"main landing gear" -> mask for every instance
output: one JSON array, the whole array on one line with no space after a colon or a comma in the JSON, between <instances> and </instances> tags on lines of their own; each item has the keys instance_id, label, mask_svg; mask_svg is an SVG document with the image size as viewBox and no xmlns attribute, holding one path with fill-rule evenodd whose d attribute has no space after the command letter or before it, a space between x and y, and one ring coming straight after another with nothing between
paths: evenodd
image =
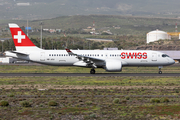
<instances>
[{"instance_id":1,"label":"main landing gear","mask_svg":"<svg viewBox=\"0 0 180 120\"><path fill-rule=\"evenodd\" d=\"M90 74L95 74L95 69L93 67L90 71Z\"/></svg>"},{"instance_id":2,"label":"main landing gear","mask_svg":"<svg viewBox=\"0 0 180 120\"><path fill-rule=\"evenodd\" d=\"M163 66L159 66L158 69L159 67L159 74L162 74L161 68L163 68Z\"/></svg>"}]
</instances>

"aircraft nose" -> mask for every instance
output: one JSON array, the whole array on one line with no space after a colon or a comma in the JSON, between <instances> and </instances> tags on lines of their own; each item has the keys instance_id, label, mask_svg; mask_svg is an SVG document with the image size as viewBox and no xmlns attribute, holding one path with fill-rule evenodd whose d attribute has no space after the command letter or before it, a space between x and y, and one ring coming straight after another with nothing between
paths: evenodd
<instances>
[{"instance_id":1,"label":"aircraft nose","mask_svg":"<svg viewBox=\"0 0 180 120\"><path fill-rule=\"evenodd\" d=\"M169 64L174 64L176 62L171 58L169 58Z\"/></svg>"}]
</instances>

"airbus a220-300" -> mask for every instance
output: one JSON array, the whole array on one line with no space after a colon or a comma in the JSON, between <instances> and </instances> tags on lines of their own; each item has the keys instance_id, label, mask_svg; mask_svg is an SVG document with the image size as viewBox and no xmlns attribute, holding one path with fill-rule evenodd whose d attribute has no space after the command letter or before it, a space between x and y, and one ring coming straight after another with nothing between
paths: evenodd
<instances>
[{"instance_id":1,"label":"airbus a220-300","mask_svg":"<svg viewBox=\"0 0 180 120\"><path fill-rule=\"evenodd\" d=\"M12 36L15 45L16 51L7 51L5 52L6 56L8 56L20 59L34 62L48 65L59 66L75 66L91 68L90 72L91 74L95 74L95 69L98 68L102 68L109 72L118 72L122 71L122 67L131 66L155 66L159 67L159 74L162 74L161 67L171 65L175 63L175 61L167 55L163 53L157 51L145 50L72 50L68 49L64 50L46 50L39 48L36 46L34 44L28 37L21 29L17 24L11 23L9 26Z\"/></svg>"}]
</instances>

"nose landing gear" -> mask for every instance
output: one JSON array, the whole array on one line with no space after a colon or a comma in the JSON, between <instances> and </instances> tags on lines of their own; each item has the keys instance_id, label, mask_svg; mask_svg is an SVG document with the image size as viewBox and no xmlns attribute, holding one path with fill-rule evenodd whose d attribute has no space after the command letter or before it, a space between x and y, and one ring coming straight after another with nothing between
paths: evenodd
<instances>
[{"instance_id":1,"label":"nose landing gear","mask_svg":"<svg viewBox=\"0 0 180 120\"><path fill-rule=\"evenodd\" d=\"M161 68L159 68L159 74L162 74Z\"/></svg>"},{"instance_id":2,"label":"nose landing gear","mask_svg":"<svg viewBox=\"0 0 180 120\"><path fill-rule=\"evenodd\" d=\"M163 66L159 66L158 69L159 67L159 74L162 74L161 68L163 68Z\"/></svg>"}]
</instances>

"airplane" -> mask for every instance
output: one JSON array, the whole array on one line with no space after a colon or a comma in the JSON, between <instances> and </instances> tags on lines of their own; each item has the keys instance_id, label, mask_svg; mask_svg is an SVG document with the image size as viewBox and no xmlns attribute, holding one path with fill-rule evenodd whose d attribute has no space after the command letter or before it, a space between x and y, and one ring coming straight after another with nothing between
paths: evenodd
<instances>
[{"instance_id":1,"label":"airplane","mask_svg":"<svg viewBox=\"0 0 180 120\"><path fill-rule=\"evenodd\" d=\"M9 26L12 36L15 45L16 51L6 51L5 54L7 56L20 59L34 62L47 65L60 66L74 66L91 68L90 73L91 74L95 74L95 69L98 68L102 68L109 72L118 72L122 71L122 67L133 66L141 67L141 66L145 67L146 66L158 66L159 68L159 74L162 74L161 67L171 65L175 63L175 61L167 55L163 53L157 51L145 50L72 50L68 49L64 50L45 50L38 47L34 45L34 44L28 37L21 29L17 24L11 23L10 22Z\"/></svg>"}]
</instances>

